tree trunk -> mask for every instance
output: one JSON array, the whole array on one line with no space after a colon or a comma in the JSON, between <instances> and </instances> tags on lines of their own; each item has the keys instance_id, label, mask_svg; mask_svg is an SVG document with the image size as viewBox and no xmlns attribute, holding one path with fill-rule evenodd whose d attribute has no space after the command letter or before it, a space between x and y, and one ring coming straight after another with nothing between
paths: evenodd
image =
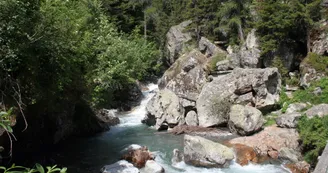
<instances>
[{"instance_id":1,"label":"tree trunk","mask_svg":"<svg viewBox=\"0 0 328 173\"><path fill-rule=\"evenodd\" d=\"M308 26L307 31L307 53L311 52L311 39L310 30Z\"/></svg>"},{"instance_id":2,"label":"tree trunk","mask_svg":"<svg viewBox=\"0 0 328 173\"><path fill-rule=\"evenodd\" d=\"M241 24L238 25L238 31L240 40L243 44L245 42L243 30Z\"/></svg>"},{"instance_id":3,"label":"tree trunk","mask_svg":"<svg viewBox=\"0 0 328 173\"><path fill-rule=\"evenodd\" d=\"M146 19L147 21L145 10L144 13L144 38L147 39L147 22Z\"/></svg>"}]
</instances>

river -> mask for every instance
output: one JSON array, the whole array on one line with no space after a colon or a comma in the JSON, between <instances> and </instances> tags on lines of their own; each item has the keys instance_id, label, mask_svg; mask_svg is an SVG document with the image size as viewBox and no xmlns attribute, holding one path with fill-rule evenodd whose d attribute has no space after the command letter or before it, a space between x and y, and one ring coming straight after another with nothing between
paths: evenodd
<instances>
[{"instance_id":1,"label":"river","mask_svg":"<svg viewBox=\"0 0 328 173\"><path fill-rule=\"evenodd\" d=\"M110 131L88 138L75 139L61 144L60 148L53 157L59 165L65 165L68 169L70 173L99 173L99 171L102 166L111 164L119 160L122 155L122 151L130 145L135 144L147 146L149 150L156 153L156 161L164 167L167 173L178 173L182 172L191 173L279 173L288 172L279 164L270 164L260 165L250 164L243 167L233 161L232 162L229 168L220 169L216 168L207 169L190 166L182 162L177 165L179 169L172 167L171 164L172 153L173 149L177 148L181 151L183 151L183 135L177 136L165 133L159 133L150 127L149 127L140 123L146 113L146 105L157 89L157 85L151 84L148 86L149 90L143 92L144 96L145 96L140 105L128 113L117 113L121 121L119 125L112 127Z\"/></svg>"}]
</instances>

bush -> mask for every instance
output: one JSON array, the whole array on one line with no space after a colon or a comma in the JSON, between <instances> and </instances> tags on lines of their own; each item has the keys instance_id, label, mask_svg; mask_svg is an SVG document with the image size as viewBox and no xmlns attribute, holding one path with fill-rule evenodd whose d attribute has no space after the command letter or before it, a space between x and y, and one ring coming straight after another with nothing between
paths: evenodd
<instances>
[{"instance_id":1,"label":"bush","mask_svg":"<svg viewBox=\"0 0 328 173\"><path fill-rule=\"evenodd\" d=\"M325 147L327 143L328 137L328 116L321 118L317 116L313 118L310 119L305 116L302 116L298 123L298 127L297 128L299 132L301 140L302 140L303 151L305 155L305 160L309 163L313 165L317 164L317 159L321 154Z\"/></svg>"},{"instance_id":2,"label":"bush","mask_svg":"<svg viewBox=\"0 0 328 173\"><path fill-rule=\"evenodd\" d=\"M321 73L328 74L328 69L327 71L328 63L328 57L318 55L314 53L308 53L308 56L303 60L302 64L305 64L310 66L314 68L317 72ZM306 71L302 71L303 75L305 72Z\"/></svg>"},{"instance_id":3,"label":"bush","mask_svg":"<svg viewBox=\"0 0 328 173\"><path fill-rule=\"evenodd\" d=\"M287 68L284 66L283 62L280 57L274 57L274 58L272 62L271 67L276 67L281 75L283 84L285 84L288 76L288 72L289 72Z\"/></svg>"},{"instance_id":4,"label":"bush","mask_svg":"<svg viewBox=\"0 0 328 173\"><path fill-rule=\"evenodd\" d=\"M298 90L293 93L293 98L289 99L285 93L286 92L282 92L281 96L280 94L280 99L279 103L282 108L282 112L285 112L289 104L299 102L308 102L315 105L318 104L324 103L328 103L328 78L326 77L318 81L312 83L312 84L310 87L303 90ZM322 94L318 95L315 95L313 94L314 90L318 87L320 87L322 90Z\"/></svg>"}]
</instances>

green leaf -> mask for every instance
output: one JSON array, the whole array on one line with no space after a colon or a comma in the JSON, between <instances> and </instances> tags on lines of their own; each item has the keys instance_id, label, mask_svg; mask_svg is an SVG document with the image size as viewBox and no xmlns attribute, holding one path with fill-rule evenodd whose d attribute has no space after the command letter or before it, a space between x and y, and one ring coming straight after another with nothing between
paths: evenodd
<instances>
[{"instance_id":1,"label":"green leaf","mask_svg":"<svg viewBox=\"0 0 328 173\"><path fill-rule=\"evenodd\" d=\"M61 169L60 173L66 173L67 169L66 167L65 167Z\"/></svg>"},{"instance_id":2,"label":"green leaf","mask_svg":"<svg viewBox=\"0 0 328 173\"><path fill-rule=\"evenodd\" d=\"M45 173L44 169L41 165L37 163L36 165L35 165L37 169L39 172L40 173Z\"/></svg>"}]
</instances>

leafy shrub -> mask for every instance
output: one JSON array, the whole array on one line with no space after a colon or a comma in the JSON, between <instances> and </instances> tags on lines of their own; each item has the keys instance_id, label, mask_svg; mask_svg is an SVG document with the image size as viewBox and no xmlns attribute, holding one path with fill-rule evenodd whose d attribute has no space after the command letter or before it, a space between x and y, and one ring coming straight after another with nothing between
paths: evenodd
<instances>
[{"instance_id":1,"label":"leafy shrub","mask_svg":"<svg viewBox=\"0 0 328 173\"><path fill-rule=\"evenodd\" d=\"M313 118L310 119L305 116L302 116L298 123L298 127L297 128L299 132L301 140L302 140L303 151L305 154L305 160L313 165L317 164L317 159L320 155L324 149L327 143L328 137L328 116L321 118L317 116Z\"/></svg>"},{"instance_id":2,"label":"leafy shrub","mask_svg":"<svg viewBox=\"0 0 328 173\"><path fill-rule=\"evenodd\" d=\"M306 64L312 67L318 72L326 74L328 73L327 66L328 68L328 57L318 55L314 53L308 53L308 56L304 59L302 63L305 64ZM301 73L305 73L304 71Z\"/></svg>"},{"instance_id":3,"label":"leafy shrub","mask_svg":"<svg viewBox=\"0 0 328 173\"><path fill-rule=\"evenodd\" d=\"M67 172L67 168L58 168L56 165L51 167L50 166L46 167L46 171L42 165L38 164L35 165L34 168L28 168L21 166L16 166L14 163L10 168L0 167L0 170L3 170L4 172L5 173L65 173Z\"/></svg>"},{"instance_id":4,"label":"leafy shrub","mask_svg":"<svg viewBox=\"0 0 328 173\"><path fill-rule=\"evenodd\" d=\"M279 103L282 108L282 112L284 112L287 108L289 104L299 102L308 102L315 105L318 104L324 103L328 103L328 78L326 77L318 81L313 82L310 87L303 90L298 90L293 93L293 98L289 99L285 93L286 92L282 92L281 96L280 94L280 99ZM322 94L318 95L315 95L313 94L314 90L318 87L320 87L322 90Z\"/></svg>"},{"instance_id":5,"label":"leafy shrub","mask_svg":"<svg viewBox=\"0 0 328 173\"><path fill-rule=\"evenodd\" d=\"M280 57L274 57L273 61L272 62L271 67L275 67L279 69L278 70L282 77L282 81L284 85L286 82L286 80L288 76L288 72L289 72L287 68L284 66L283 62Z\"/></svg>"}]
</instances>

